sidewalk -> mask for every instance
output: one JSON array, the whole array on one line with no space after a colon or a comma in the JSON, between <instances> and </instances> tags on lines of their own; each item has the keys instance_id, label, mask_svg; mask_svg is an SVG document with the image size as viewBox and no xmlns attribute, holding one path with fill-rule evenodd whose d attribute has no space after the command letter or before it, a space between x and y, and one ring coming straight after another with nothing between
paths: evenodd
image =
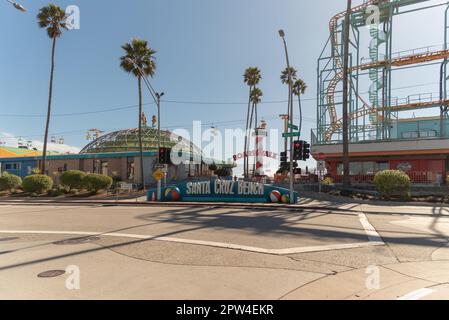
<instances>
[{"instance_id":1,"label":"sidewalk","mask_svg":"<svg viewBox=\"0 0 449 320\"><path fill-rule=\"evenodd\" d=\"M80 199L30 198L0 199L0 204L7 205L15 204L16 205L88 205L121 206L190 206L223 207L238 208L261 209L277 209L281 208L293 210L307 209L312 210L325 210L353 212L358 213L362 212L366 213L377 214L444 215L449 215L449 206L436 204L423 203L357 200L346 198L314 193L302 192L300 201L297 205L265 204L259 203L255 204L241 203L198 202L147 202L145 197L141 197L134 199L123 199L119 200L115 199L106 200Z\"/></svg>"}]
</instances>

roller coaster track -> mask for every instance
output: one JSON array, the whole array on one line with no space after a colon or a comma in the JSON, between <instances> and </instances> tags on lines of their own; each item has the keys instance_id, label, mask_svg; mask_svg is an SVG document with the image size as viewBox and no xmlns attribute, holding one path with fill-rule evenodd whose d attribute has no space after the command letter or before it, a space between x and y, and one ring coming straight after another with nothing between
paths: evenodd
<instances>
[{"instance_id":1,"label":"roller coaster track","mask_svg":"<svg viewBox=\"0 0 449 320\"><path fill-rule=\"evenodd\" d=\"M343 119L338 119L335 102L335 91L338 84L343 78L343 68L339 51L339 43L338 34L336 30L338 26L338 21L346 16L346 12L341 12L333 17L330 22L329 27L332 38L332 49L336 66L339 71L329 83L326 94L326 98L331 122L330 127L326 132L324 137L326 141L330 141L334 133L342 127L343 123ZM350 73L357 70L365 70L387 66L402 66L449 58L449 50L440 50L442 51L427 52L396 58L389 61L374 61L370 63L355 66L349 69ZM430 101L379 108L373 107L358 95L357 98L362 102L362 107L356 112L348 114L348 118L352 120L383 111L400 111L421 108L432 107L440 105L449 105L449 101ZM385 0L372 0L351 9L353 13L359 12L366 9L370 6L385 2Z\"/></svg>"}]
</instances>

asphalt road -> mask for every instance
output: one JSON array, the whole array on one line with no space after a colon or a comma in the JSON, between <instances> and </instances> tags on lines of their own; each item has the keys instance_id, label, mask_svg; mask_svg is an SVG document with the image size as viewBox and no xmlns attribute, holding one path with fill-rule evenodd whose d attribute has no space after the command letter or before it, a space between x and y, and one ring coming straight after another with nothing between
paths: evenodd
<instances>
[{"instance_id":1,"label":"asphalt road","mask_svg":"<svg viewBox=\"0 0 449 320\"><path fill-rule=\"evenodd\" d=\"M0 299L343 299L399 299L408 300L431 299L449 299L449 210L442 208L421 213L391 211L386 207L385 212L371 211L302 210L201 207L147 207L48 205L0 205ZM44 272L60 270L51 277Z\"/></svg>"}]
</instances>

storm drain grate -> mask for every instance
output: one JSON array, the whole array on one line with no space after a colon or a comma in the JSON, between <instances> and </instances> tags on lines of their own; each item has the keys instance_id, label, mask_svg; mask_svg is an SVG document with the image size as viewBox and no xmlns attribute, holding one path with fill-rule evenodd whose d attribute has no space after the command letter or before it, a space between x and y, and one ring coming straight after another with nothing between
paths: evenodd
<instances>
[{"instance_id":1,"label":"storm drain grate","mask_svg":"<svg viewBox=\"0 0 449 320\"><path fill-rule=\"evenodd\" d=\"M71 239L59 241L52 243L55 245L73 245L86 244L91 242L100 240L100 238L98 237L83 237L81 238Z\"/></svg>"},{"instance_id":2,"label":"storm drain grate","mask_svg":"<svg viewBox=\"0 0 449 320\"><path fill-rule=\"evenodd\" d=\"M46 271L39 274L38 275L39 278L53 278L58 277L65 274L66 272L63 270L49 270L51 271Z\"/></svg>"},{"instance_id":3,"label":"storm drain grate","mask_svg":"<svg viewBox=\"0 0 449 320\"><path fill-rule=\"evenodd\" d=\"M4 242L16 240L21 239L17 237L10 237L8 238L0 238L0 242Z\"/></svg>"}]
</instances>

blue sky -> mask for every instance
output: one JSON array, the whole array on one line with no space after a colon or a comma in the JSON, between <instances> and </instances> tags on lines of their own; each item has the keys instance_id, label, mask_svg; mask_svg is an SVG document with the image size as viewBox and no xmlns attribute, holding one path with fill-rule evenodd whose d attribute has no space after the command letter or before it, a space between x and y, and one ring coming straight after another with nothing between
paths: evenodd
<instances>
[{"instance_id":1,"label":"blue sky","mask_svg":"<svg viewBox=\"0 0 449 320\"><path fill-rule=\"evenodd\" d=\"M248 90L242 81L242 74L247 66L258 66L264 74L260 86L264 93L264 101L281 101L287 98L286 88L279 81L280 72L285 66L282 44L277 32L281 28L286 31L292 64L309 86L305 98L305 134L308 139L310 129L315 127L316 109L316 61L328 37L328 23L331 16L345 8L345 1L327 0L312 1L282 0L139 0L119 1L97 0L55 0L59 6L78 5L81 11L81 29L66 32L57 44L54 102L50 134L64 137L67 144L80 147L86 144L85 136L88 129L95 128L109 131L137 126L136 107L113 112L71 116L58 116L62 114L97 111L137 105L137 81L119 68L120 46L134 37L147 39L151 47L157 51L157 72L152 82L157 89L166 92L165 100L212 102L240 102L243 104L203 104L163 103L163 127L176 128L190 126L193 120L200 120L206 123L215 123L218 128L243 127ZM18 137L42 140L47 100L51 44L44 30L38 28L35 17L40 7L46 5L49 1L33 0L20 0L29 11L23 14L15 10L5 1L0 1L1 70L0 75L0 131ZM418 19L406 18L397 27L401 34L394 39L398 51L442 43L442 6L436 11ZM276 116L285 112L286 103L269 103L260 105L260 112L271 128L282 128L282 123ZM432 83L438 80L435 75L418 71L414 75L400 78L397 85ZM437 91L437 84L419 89L424 92ZM145 111L149 116L155 113L155 107L147 104ZM144 100L150 103L150 97L146 95ZM3 141L13 141L9 135ZM406 95L411 93L401 92L397 95ZM225 125L220 122L233 121Z\"/></svg>"}]
</instances>

